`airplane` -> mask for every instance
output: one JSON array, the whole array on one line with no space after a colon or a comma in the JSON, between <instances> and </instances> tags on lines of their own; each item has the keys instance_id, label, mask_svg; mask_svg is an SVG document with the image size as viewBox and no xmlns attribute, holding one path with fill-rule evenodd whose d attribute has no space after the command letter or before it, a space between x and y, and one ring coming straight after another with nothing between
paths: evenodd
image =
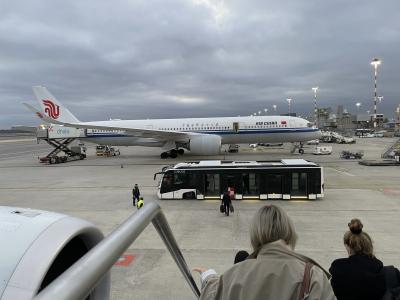
<instances>
[{"instance_id":1,"label":"airplane","mask_svg":"<svg viewBox=\"0 0 400 300\"><path fill-rule=\"evenodd\" d=\"M85 129L85 140L96 144L122 146L136 146L159 147L165 150L161 154L161 158L176 158L178 154L182 155L187 150L196 155L219 155L222 144L285 143L296 143L299 153L303 154L302 143L311 140L321 138L321 131L308 121L299 117L285 116L259 116L203 118L157 119L133 120L114 120L83 122L79 121L74 115L43 86L34 86L33 91L41 107L41 111L26 103L23 104L34 112L40 118L48 123Z\"/></svg>"}]
</instances>

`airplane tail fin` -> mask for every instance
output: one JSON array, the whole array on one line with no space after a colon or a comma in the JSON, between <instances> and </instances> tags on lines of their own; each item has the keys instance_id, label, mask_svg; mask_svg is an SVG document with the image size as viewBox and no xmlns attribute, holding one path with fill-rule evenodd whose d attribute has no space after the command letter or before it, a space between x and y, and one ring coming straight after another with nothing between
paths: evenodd
<instances>
[{"instance_id":1,"label":"airplane tail fin","mask_svg":"<svg viewBox=\"0 0 400 300\"><path fill-rule=\"evenodd\" d=\"M35 95L41 107L42 111L46 115L51 119L55 121L63 122L68 123L76 123L80 121L60 102L48 91L46 87L40 86L34 86L33 89Z\"/></svg>"}]
</instances>

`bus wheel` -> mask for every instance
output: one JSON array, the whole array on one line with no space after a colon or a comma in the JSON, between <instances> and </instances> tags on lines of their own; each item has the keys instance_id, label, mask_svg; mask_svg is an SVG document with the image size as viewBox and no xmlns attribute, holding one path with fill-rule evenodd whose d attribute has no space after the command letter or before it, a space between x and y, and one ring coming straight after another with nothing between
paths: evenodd
<instances>
[{"instance_id":1,"label":"bus wheel","mask_svg":"<svg viewBox=\"0 0 400 300\"><path fill-rule=\"evenodd\" d=\"M162 154L160 155L162 159L167 159L169 156L170 155L166 152L162 152L164 153L160 153Z\"/></svg>"},{"instance_id":2,"label":"bus wheel","mask_svg":"<svg viewBox=\"0 0 400 300\"><path fill-rule=\"evenodd\" d=\"M187 193L183 193L182 198L187 200L190 199L196 199L196 196L194 192L185 192Z\"/></svg>"},{"instance_id":3,"label":"bus wheel","mask_svg":"<svg viewBox=\"0 0 400 300\"><path fill-rule=\"evenodd\" d=\"M300 154L304 154L304 150L300 148L298 151Z\"/></svg>"},{"instance_id":4,"label":"bus wheel","mask_svg":"<svg viewBox=\"0 0 400 300\"><path fill-rule=\"evenodd\" d=\"M178 153L179 155L183 155L185 151L183 150L185 149L178 149Z\"/></svg>"}]
</instances>

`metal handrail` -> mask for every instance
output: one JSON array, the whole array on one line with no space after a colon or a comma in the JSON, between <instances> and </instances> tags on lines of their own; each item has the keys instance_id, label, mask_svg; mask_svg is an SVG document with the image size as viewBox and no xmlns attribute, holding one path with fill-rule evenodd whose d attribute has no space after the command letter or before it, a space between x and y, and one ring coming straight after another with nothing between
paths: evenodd
<instances>
[{"instance_id":1,"label":"metal handrail","mask_svg":"<svg viewBox=\"0 0 400 300\"><path fill-rule=\"evenodd\" d=\"M159 205L153 201L147 201L140 210L134 213L110 234L75 263L38 294L34 299L37 300L70 300L83 299L89 295L103 277L110 269L123 253L136 239L151 221L159 234L193 292L197 299L199 298L200 292L193 278L166 219Z\"/></svg>"}]
</instances>

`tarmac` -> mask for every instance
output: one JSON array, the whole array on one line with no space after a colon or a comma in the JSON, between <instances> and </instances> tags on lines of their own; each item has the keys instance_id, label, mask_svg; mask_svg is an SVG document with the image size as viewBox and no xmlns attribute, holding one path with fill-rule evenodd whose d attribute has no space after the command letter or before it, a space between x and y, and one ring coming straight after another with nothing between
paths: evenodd
<instances>
[{"instance_id":1,"label":"tarmac","mask_svg":"<svg viewBox=\"0 0 400 300\"><path fill-rule=\"evenodd\" d=\"M400 217L400 166L360 166L357 160L345 160L339 158L341 150L364 150L364 159L379 159L382 152L394 139L384 138L357 139L357 143L349 145L328 144L333 146L333 155L319 156L312 155L312 146L306 147L304 155L289 154L289 144L282 147L260 147L254 150L245 145L241 145L238 153L221 155L213 157L195 157L186 154L175 159L162 160L159 156L161 150L157 148L133 147L120 147L121 157L95 157L94 145L88 148L88 159L56 165L40 164L37 157L45 155L52 149L46 144L38 144L31 138L7 138L0 139L0 205L26 207L59 212L88 220L97 226L107 235L137 209L132 207L131 190L134 184L138 183L145 201L156 201L160 204L190 269L197 266L211 267L222 273L232 265L235 253L239 250L251 251L248 230L251 219L257 209L264 205L273 203L284 208L293 220L299 237L296 250L311 257L328 269L334 259L347 256L343 244L343 235L347 228L347 223L353 218L360 218L364 224L364 230L370 234L374 242L376 256L387 265L400 266ZM295 201L265 200L252 200L234 201L235 212L228 217L219 213L219 201L185 200L158 200L156 196L157 180L153 181L153 174L166 165L183 161L204 159L265 160L300 157L318 163L324 167L325 187L325 197L321 200ZM111 299L195 299L178 268L153 227L149 225L125 253L135 256L129 266L114 266L111 271L112 276ZM199 283L198 275L194 273L195 280Z\"/></svg>"}]
</instances>

